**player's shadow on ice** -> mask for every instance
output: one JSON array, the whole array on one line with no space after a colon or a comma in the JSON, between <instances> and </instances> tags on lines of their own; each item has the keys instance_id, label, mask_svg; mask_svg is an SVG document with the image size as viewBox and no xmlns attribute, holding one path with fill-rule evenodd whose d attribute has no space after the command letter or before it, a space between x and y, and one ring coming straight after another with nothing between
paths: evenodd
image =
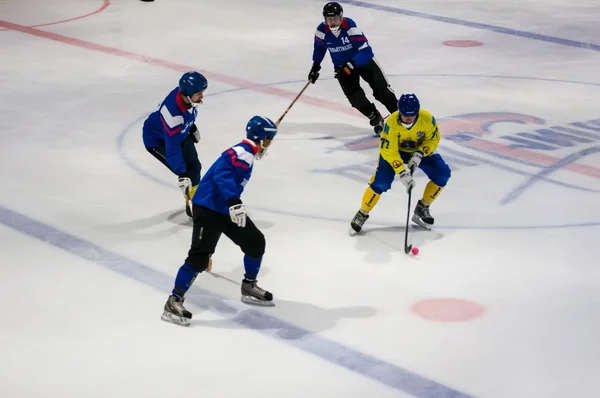
<instances>
[{"instance_id":1,"label":"player's shadow on ice","mask_svg":"<svg viewBox=\"0 0 600 398\"><path fill-rule=\"evenodd\" d=\"M366 252L364 261L370 263L387 263L391 262L395 253L404 253L404 248L405 226L389 226L385 227L364 227L359 235L353 236L357 239L356 247L358 251ZM428 231L418 226L410 225L409 232L408 244L418 248L425 247L429 242L441 239L445 236L435 230ZM374 245L373 240L377 241L378 244Z\"/></svg>"},{"instance_id":2,"label":"player's shadow on ice","mask_svg":"<svg viewBox=\"0 0 600 398\"><path fill-rule=\"evenodd\" d=\"M139 219L132 220L120 223L99 226L95 228L98 231L105 232L113 238L125 241L157 241L162 240L169 236L177 233L183 230L189 230L191 237L192 226L191 222L185 213L185 209L175 211L171 210Z\"/></svg>"},{"instance_id":3,"label":"player's shadow on ice","mask_svg":"<svg viewBox=\"0 0 600 398\"><path fill-rule=\"evenodd\" d=\"M193 319L190 326L229 329L244 329L259 330L286 340L297 340L333 328L343 319L366 318L376 315L376 309L369 307L361 306L334 308L324 308L308 303L304 303L279 299L275 296L276 307L258 307L242 303L239 299L239 286L231 284L232 292L237 299L224 299L206 292L199 294L192 290L187 295L186 303L192 304L187 307L197 317L201 316L202 311L210 311L226 319L213 320ZM196 311L199 306L201 311Z\"/></svg>"},{"instance_id":4,"label":"player's shadow on ice","mask_svg":"<svg viewBox=\"0 0 600 398\"><path fill-rule=\"evenodd\" d=\"M374 137L374 133L373 128L369 126L368 120L365 119L364 125L360 126L348 124L334 123L306 123L284 122L280 128L281 133L277 137L277 141L328 140L334 140L338 139L343 141L348 139L366 137Z\"/></svg>"},{"instance_id":5,"label":"player's shadow on ice","mask_svg":"<svg viewBox=\"0 0 600 398\"><path fill-rule=\"evenodd\" d=\"M143 218L123 222L100 226L93 228L97 231L106 233L106 236L119 242L132 242L137 241L146 242L160 241L173 235L188 234L191 239L193 223L186 214L184 209L179 209L175 211L171 210ZM254 223L261 229L265 230L273 227L273 223L269 221L253 218Z\"/></svg>"}]
</instances>

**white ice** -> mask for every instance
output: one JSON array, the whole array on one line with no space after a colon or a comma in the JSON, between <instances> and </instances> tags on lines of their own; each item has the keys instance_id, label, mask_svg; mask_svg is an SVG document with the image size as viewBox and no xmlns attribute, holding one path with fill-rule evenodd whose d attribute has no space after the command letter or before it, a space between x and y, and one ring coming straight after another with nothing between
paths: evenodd
<instances>
[{"instance_id":1,"label":"white ice","mask_svg":"<svg viewBox=\"0 0 600 398\"><path fill-rule=\"evenodd\" d=\"M200 70L209 78L209 88L197 122L203 138L197 149L205 171L222 151L242 139L246 122L257 113L277 119L306 81L311 62L313 37L325 1L278 0L158 0L150 4L135 0L1 0L0 35L0 312L0 396L5 398L54 397L346 397L469 396L491 398L600 397L600 239L600 123L581 129L577 139L547 141L535 130L600 119L600 5L590 0L506 1L451 0L342 2L346 13L364 31L396 94L413 91L440 122L443 138L439 150L454 170L449 184L431 208L437 222L430 233L410 228L410 241L422 251L415 257L403 252L407 196L399 180L384 194L360 236L348 236L349 225L377 163L377 143L366 120L349 106L333 76L328 55L319 79L286 116L268 156L258 162L243 199L268 242L259 283L275 294L276 308L249 308L239 301L239 283L243 273L242 252L223 237L214 256L214 275L201 274L187 300L195 319L188 329L159 320L177 270L187 255L191 233L174 176L143 149L141 123L188 70ZM424 318L410 309L415 303L431 299L457 299L481 305L486 311L474 320L441 322ZM454 140L457 126L468 126L468 113L520 114L529 123L495 123L476 146ZM441 44L449 40L475 40L483 46L460 48ZM516 141L506 137L527 139L538 147L515 152ZM373 8L369 4L423 13L416 17ZM68 20L91 12L109 6L88 17L32 29L27 27ZM413 206L428 179L419 172ZM366 149L350 150L360 140ZM510 30L540 35L513 35Z\"/></svg>"}]
</instances>

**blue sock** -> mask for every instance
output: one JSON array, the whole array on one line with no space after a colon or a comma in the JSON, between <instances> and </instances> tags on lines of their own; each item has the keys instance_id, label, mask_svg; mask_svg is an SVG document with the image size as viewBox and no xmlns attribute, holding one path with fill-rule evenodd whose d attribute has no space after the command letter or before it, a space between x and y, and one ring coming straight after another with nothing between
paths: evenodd
<instances>
[{"instance_id":1,"label":"blue sock","mask_svg":"<svg viewBox=\"0 0 600 398\"><path fill-rule=\"evenodd\" d=\"M175 286L173 290L172 289L172 294L179 297L183 297L187 291L193 283L198 273L187 265L185 262L180 268L177 274L175 282Z\"/></svg>"},{"instance_id":2,"label":"blue sock","mask_svg":"<svg viewBox=\"0 0 600 398\"><path fill-rule=\"evenodd\" d=\"M262 256L258 258L252 258L246 255L244 257L244 262L245 272L244 277L248 280L252 280L250 281L256 280L257 276L259 272L262 260Z\"/></svg>"}]
</instances>

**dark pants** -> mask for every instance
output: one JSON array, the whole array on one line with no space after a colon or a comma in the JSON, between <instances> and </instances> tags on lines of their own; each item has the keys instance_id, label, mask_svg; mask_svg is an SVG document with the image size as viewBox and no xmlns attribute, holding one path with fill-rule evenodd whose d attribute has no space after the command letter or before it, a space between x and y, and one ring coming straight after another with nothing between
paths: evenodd
<instances>
[{"instance_id":1,"label":"dark pants","mask_svg":"<svg viewBox=\"0 0 600 398\"><path fill-rule=\"evenodd\" d=\"M390 114L397 110L397 99L395 94L392 90L383 72L375 60L372 60L364 66L355 68L350 75L340 74L338 78L339 83L344 93L351 105L369 118L376 109L375 105L369 101L360 85L360 78L366 81L373 91L373 95L375 99L384 105Z\"/></svg>"},{"instance_id":2,"label":"dark pants","mask_svg":"<svg viewBox=\"0 0 600 398\"><path fill-rule=\"evenodd\" d=\"M221 235L224 234L234 243L241 248L242 252L249 257L256 259L260 258L264 254L266 245L265 238L261 231L259 230L249 217L247 217L245 227L241 228L232 222L228 214L222 214L194 204L193 209L193 229L191 247L185 262L189 267L198 272L204 272L208 266L209 258L214 252Z\"/></svg>"},{"instance_id":3,"label":"dark pants","mask_svg":"<svg viewBox=\"0 0 600 398\"><path fill-rule=\"evenodd\" d=\"M192 137L188 136L181 144L183 157L186 167L186 171L183 173L178 175L178 177L186 177L190 178L193 186L199 185L201 174L201 164L199 160L194 141ZM168 168L175 174L176 174L167 163L166 156L166 150L165 146L162 145L150 148L146 147L149 153L151 154Z\"/></svg>"}]
</instances>

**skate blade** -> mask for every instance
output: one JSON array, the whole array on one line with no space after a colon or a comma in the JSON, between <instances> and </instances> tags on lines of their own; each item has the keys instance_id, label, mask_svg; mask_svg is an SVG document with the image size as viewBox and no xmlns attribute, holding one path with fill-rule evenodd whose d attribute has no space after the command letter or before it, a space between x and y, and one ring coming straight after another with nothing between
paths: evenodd
<instances>
[{"instance_id":1,"label":"skate blade","mask_svg":"<svg viewBox=\"0 0 600 398\"><path fill-rule=\"evenodd\" d=\"M192 208L193 210L193 203L190 201L192 200L186 200L186 211L185 209L186 215L187 215L190 222L193 223L193 213Z\"/></svg>"},{"instance_id":2,"label":"skate blade","mask_svg":"<svg viewBox=\"0 0 600 398\"><path fill-rule=\"evenodd\" d=\"M189 326L190 324L190 319L183 317L177 316L171 313L165 311L160 318L164 321L172 323L183 326Z\"/></svg>"},{"instance_id":3,"label":"skate blade","mask_svg":"<svg viewBox=\"0 0 600 398\"><path fill-rule=\"evenodd\" d=\"M425 222L421 220L418 216L414 215L413 215L412 219L413 223L414 223L421 227L427 229L425 230L431 231L433 225L425 223Z\"/></svg>"},{"instance_id":4,"label":"skate blade","mask_svg":"<svg viewBox=\"0 0 600 398\"><path fill-rule=\"evenodd\" d=\"M362 226L358 226L358 225L351 222L350 224L349 231L349 235L352 236L356 235L361 233L362 229ZM355 229L358 228L358 230Z\"/></svg>"},{"instance_id":5,"label":"skate blade","mask_svg":"<svg viewBox=\"0 0 600 398\"><path fill-rule=\"evenodd\" d=\"M255 297L251 296L242 295L241 297L241 301L247 304L259 306L271 307L276 305L273 301L267 301L256 299Z\"/></svg>"}]
</instances>

